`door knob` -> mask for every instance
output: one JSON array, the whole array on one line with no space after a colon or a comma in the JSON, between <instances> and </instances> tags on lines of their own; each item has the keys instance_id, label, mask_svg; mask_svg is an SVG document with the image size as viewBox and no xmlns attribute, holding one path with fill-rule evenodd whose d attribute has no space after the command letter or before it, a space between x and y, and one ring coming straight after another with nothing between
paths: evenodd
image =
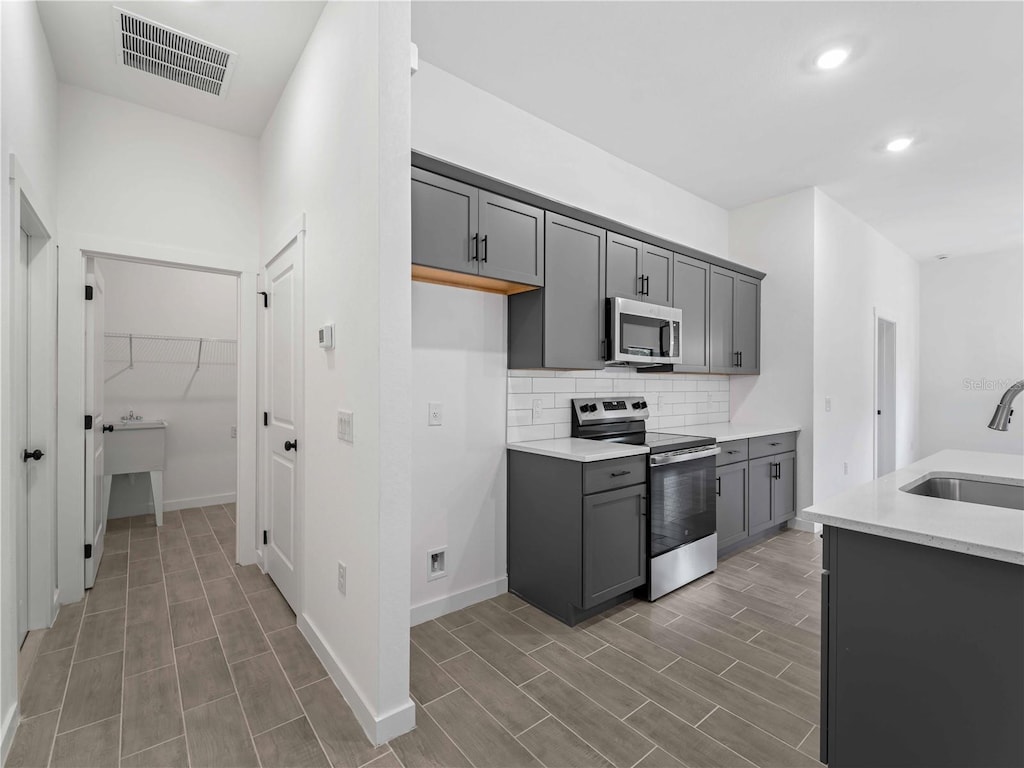
<instances>
[{"instance_id":1,"label":"door knob","mask_svg":"<svg viewBox=\"0 0 1024 768\"><path fill-rule=\"evenodd\" d=\"M102 432L104 433L109 432L113 432L115 427L111 424L104 424L106 425L102 425Z\"/></svg>"},{"instance_id":2,"label":"door knob","mask_svg":"<svg viewBox=\"0 0 1024 768\"><path fill-rule=\"evenodd\" d=\"M285 451L297 451L297 439L295 440L285 442L284 447Z\"/></svg>"},{"instance_id":3,"label":"door knob","mask_svg":"<svg viewBox=\"0 0 1024 768\"><path fill-rule=\"evenodd\" d=\"M44 452L38 449L31 451L25 449L23 453L23 462L27 463L31 459L37 461L41 460L45 454Z\"/></svg>"}]
</instances>

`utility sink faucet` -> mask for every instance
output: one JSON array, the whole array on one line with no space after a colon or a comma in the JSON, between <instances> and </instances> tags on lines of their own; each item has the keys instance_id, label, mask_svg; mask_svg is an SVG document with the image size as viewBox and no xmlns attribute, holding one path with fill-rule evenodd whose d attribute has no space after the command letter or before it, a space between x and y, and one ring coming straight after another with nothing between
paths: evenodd
<instances>
[{"instance_id":1,"label":"utility sink faucet","mask_svg":"<svg viewBox=\"0 0 1024 768\"><path fill-rule=\"evenodd\" d=\"M1001 431L1007 431L1010 419L1013 413L1012 406L1013 401L1024 389L1024 378L1011 386L1004 392L988 426L991 429Z\"/></svg>"},{"instance_id":2,"label":"utility sink faucet","mask_svg":"<svg viewBox=\"0 0 1024 768\"><path fill-rule=\"evenodd\" d=\"M143 417L140 415L135 415L133 410L130 410L128 416L122 416L121 419L122 423L127 423L135 421L142 421Z\"/></svg>"}]
</instances>

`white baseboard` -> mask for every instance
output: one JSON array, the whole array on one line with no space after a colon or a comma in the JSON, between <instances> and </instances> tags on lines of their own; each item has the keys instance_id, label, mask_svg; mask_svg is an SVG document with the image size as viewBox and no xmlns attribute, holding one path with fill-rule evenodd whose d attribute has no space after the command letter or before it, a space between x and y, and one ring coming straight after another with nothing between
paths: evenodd
<instances>
[{"instance_id":1,"label":"white baseboard","mask_svg":"<svg viewBox=\"0 0 1024 768\"><path fill-rule=\"evenodd\" d=\"M304 614L297 617L297 624L300 631L306 639L350 707L367 736L376 745L381 745L394 738L413 729L415 725L415 708L410 698L400 707L379 717L375 716L372 709L346 672L340 661L328 647L316 626Z\"/></svg>"},{"instance_id":2,"label":"white baseboard","mask_svg":"<svg viewBox=\"0 0 1024 768\"><path fill-rule=\"evenodd\" d=\"M203 497L188 498L173 500L164 500L164 511L172 511L197 507L207 506L211 506L236 502L236 493L227 493Z\"/></svg>"},{"instance_id":3,"label":"white baseboard","mask_svg":"<svg viewBox=\"0 0 1024 768\"><path fill-rule=\"evenodd\" d=\"M497 596L508 591L508 577L502 577L492 581L412 607L410 614L410 625L414 626L449 613Z\"/></svg>"},{"instance_id":4,"label":"white baseboard","mask_svg":"<svg viewBox=\"0 0 1024 768\"><path fill-rule=\"evenodd\" d=\"M17 700L15 701L8 710L0 726L0 765L5 764L15 735L19 719L19 712Z\"/></svg>"}]
</instances>

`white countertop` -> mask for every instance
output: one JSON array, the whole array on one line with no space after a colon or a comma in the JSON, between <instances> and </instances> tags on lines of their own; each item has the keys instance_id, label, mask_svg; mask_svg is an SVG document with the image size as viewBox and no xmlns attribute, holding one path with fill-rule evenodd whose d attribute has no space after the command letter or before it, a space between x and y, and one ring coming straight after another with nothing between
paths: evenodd
<instances>
[{"instance_id":1,"label":"white countertop","mask_svg":"<svg viewBox=\"0 0 1024 768\"><path fill-rule=\"evenodd\" d=\"M508 449L581 462L590 462L649 454L649 447L641 445L632 445L596 440L569 437L531 441L507 443Z\"/></svg>"},{"instance_id":2,"label":"white countertop","mask_svg":"<svg viewBox=\"0 0 1024 768\"><path fill-rule=\"evenodd\" d=\"M912 494L898 489L930 476L969 476L973 479L1001 481L1024 485L1024 459L1020 455L947 450L935 454L888 475L813 505L799 513L798 517L803 520L1013 563L1024 564L1024 511Z\"/></svg>"},{"instance_id":3,"label":"white countertop","mask_svg":"<svg viewBox=\"0 0 1024 768\"><path fill-rule=\"evenodd\" d=\"M688 435L716 438L717 442L724 442L800 431L801 427L790 424L782 425L758 424L735 422L727 422L714 424L696 425L684 427L660 428L655 431L673 434Z\"/></svg>"}]
</instances>

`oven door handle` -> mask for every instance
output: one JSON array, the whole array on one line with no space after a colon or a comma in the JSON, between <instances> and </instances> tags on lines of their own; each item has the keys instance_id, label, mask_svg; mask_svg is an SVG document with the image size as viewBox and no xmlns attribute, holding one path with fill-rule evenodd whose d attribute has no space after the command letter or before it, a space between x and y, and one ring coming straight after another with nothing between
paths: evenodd
<instances>
[{"instance_id":1,"label":"oven door handle","mask_svg":"<svg viewBox=\"0 0 1024 768\"><path fill-rule=\"evenodd\" d=\"M718 445L705 450L692 452L670 453L662 455L655 455L650 458L650 466L654 467L689 461L714 456L721 453L721 449Z\"/></svg>"}]
</instances>

